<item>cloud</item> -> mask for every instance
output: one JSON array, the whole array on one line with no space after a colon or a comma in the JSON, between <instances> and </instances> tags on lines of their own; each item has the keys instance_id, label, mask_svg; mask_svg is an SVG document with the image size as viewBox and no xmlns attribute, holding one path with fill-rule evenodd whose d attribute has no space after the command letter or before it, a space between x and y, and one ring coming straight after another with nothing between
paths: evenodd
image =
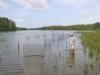
<instances>
[{"instance_id":1,"label":"cloud","mask_svg":"<svg viewBox=\"0 0 100 75\"><path fill-rule=\"evenodd\" d=\"M24 22L24 19L17 19L14 21L19 22Z\"/></svg>"},{"instance_id":2,"label":"cloud","mask_svg":"<svg viewBox=\"0 0 100 75\"><path fill-rule=\"evenodd\" d=\"M25 9L48 9L48 4L47 0L12 0L21 6Z\"/></svg>"},{"instance_id":3,"label":"cloud","mask_svg":"<svg viewBox=\"0 0 100 75\"><path fill-rule=\"evenodd\" d=\"M100 19L100 0L52 0L55 5L60 6L65 6L67 11L68 10L69 10L70 8L71 12L75 12L73 14L80 18L81 20L85 20L86 22L89 21L96 21L100 20L99 17Z\"/></svg>"},{"instance_id":4,"label":"cloud","mask_svg":"<svg viewBox=\"0 0 100 75\"><path fill-rule=\"evenodd\" d=\"M91 5L98 4L99 3L100 5L100 0L53 0L54 3L58 5L68 5L72 7L79 8L80 8Z\"/></svg>"},{"instance_id":5,"label":"cloud","mask_svg":"<svg viewBox=\"0 0 100 75\"><path fill-rule=\"evenodd\" d=\"M0 0L0 9L1 11L6 9L7 8L7 4L3 1L5 0Z\"/></svg>"}]
</instances>

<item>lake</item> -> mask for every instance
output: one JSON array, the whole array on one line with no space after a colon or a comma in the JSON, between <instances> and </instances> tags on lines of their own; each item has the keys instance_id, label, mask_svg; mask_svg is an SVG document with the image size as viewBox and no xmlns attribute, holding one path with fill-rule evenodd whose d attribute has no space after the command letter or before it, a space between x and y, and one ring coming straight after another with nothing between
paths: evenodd
<instances>
[{"instance_id":1,"label":"lake","mask_svg":"<svg viewBox=\"0 0 100 75\"><path fill-rule=\"evenodd\" d=\"M90 55L88 49L83 47L82 42L80 38L80 34L75 31L39 31L33 30L35 31L30 30L32 31L26 31L8 32L0 32L0 75L100 75L100 59L97 59L95 54ZM75 38L75 50L71 50L69 47L69 42L70 34L73 34Z\"/></svg>"}]
</instances>

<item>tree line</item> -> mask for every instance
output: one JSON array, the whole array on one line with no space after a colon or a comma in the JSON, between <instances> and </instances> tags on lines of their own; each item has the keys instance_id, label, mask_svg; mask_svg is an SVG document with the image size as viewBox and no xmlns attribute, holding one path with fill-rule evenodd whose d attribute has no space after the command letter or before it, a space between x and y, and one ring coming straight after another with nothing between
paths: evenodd
<instances>
[{"instance_id":1,"label":"tree line","mask_svg":"<svg viewBox=\"0 0 100 75\"><path fill-rule=\"evenodd\" d=\"M98 22L97 22L93 24L87 24L75 25L64 26L58 25L60 26L50 26L37 28L34 29L41 30L93 30L100 29L100 23Z\"/></svg>"},{"instance_id":2,"label":"tree line","mask_svg":"<svg viewBox=\"0 0 100 75\"><path fill-rule=\"evenodd\" d=\"M9 19L4 17L0 17L0 31L15 31L16 30L16 26L15 22Z\"/></svg>"},{"instance_id":3,"label":"tree line","mask_svg":"<svg viewBox=\"0 0 100 75\"><path fill-rule=\"evenodd\" d=\"M16 27L16 23L13 21L9 19L4 17L0 17L0 31L9 31L22 30L96 30L100 29L100 23L98 22L97 22L93 24L84 24L76 25L62 26L61 25L55 26L51 26L36 28L30 28L32 29L24 28Z\"/></svg>"}]
</instances>

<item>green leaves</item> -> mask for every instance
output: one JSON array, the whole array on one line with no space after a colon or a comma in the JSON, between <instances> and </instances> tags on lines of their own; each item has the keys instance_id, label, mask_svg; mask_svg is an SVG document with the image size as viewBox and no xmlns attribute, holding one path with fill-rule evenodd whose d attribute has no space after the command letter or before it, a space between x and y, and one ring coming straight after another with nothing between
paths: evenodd
<instances>
[{"instance_id":1,"label":"green leaves","mask_svg":"<svg viewBox=\"0 0 100 75\"><path fill-rule=\"evenodd\" d=\"M16 25L14 21L10 20L9 19L4 17L0 17L0 31L7 31L12 30L16 30Z\"/></svg>"}]
</instances>

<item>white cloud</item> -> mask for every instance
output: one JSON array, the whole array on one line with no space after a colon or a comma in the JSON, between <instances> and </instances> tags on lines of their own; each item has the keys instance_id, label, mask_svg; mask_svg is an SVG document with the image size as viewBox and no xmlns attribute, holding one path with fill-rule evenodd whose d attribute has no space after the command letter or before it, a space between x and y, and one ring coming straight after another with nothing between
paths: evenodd
<instances>
[{"instance_id":1,"label":"white cloud","mask_svg":"<svg viewBox=\"0 0 100 75\"><path fill-rule=\"evenodd\" d=\"M100 5L97 5L93 7L92 6L89 8L81 9L75 10L79 12L80 17L85 18L97 18L95 19L100 18Z\"/></svg>"},{"instance_id":2,"label":"white cloud","mask_svg":"<svg viewBox=\"0 0 100 75\"><path fill-rule=\"evenodd\" d=\"M88 23L89 22L100 21L99 17L100 19L100 0L52 0L54 4L55 4L59 6L67 6L65 7L70 6L69 9L70 9L79 17L80 17L81 22L80 20L80 22ZM67 11L67 8L66 9Z\"/></svg>"},{"instance_id":3,"label":"white cloud","mask_svg":"<svg viewBox=\"0 0 100 75\"><path fill-rule=\"evenodd\" d=\"M47 0L12 0L15 2L20 5L25 9L48 9L48 4Z\"/></svg>"},{"instance_id":4,"label":"white cloud","mask_svg":"<svg viewBox=\"0 0 100 75\"><path fill-rule=\"evenodd\" d=\"M19 22L24 22L24 19L17 19L14 21Z\"/></svg>"},{"instance_id":5,"label":"white cloud","mask_svg":"<svg viewBox=\"0 0 100 75\"><path fill-rule=\"evenodd\" d=\"M5 10L7 8L7 4L3 1L5 0L0 0L0 10Z\"/></svg>"},{"instance_id":6,"label":"white cloud","mask_svg":"<svg viewBox=\"0 0 100 75\"><path fill-rule=\"evenodd\" d=\"M75 8L81 8L87 6L96 4L100 4L100 0L53 0L54 3L58 5L68 5Z\"/></svg>"}]
</instances>

